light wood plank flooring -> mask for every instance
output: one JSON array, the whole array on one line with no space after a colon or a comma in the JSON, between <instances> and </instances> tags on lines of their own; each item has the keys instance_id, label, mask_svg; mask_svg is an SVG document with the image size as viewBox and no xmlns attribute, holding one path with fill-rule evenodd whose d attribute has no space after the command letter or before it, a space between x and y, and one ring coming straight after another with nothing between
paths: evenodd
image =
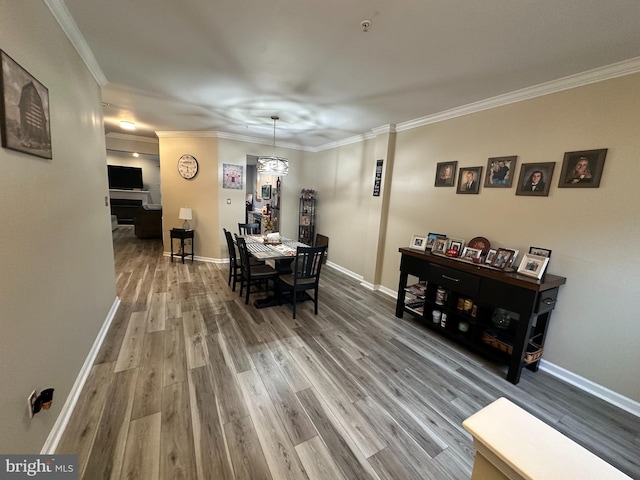
<instances>
[{"instance_id":1,"label":"light wood plank flooring","mask_svg":"<svg viewBox=\"0 0 640 480\"><path fill-rule=\"evenodd\" d=\"M328 267L322 272L319 314L314 317L312 302L300 304L296 321L287 305L256 311L251 302L247 307L227 285L228 265L198 262L182 264L162 256L162 241L136 239L132 227L121 226L113 233L118 292L122 301L57 452L78 454L81 478L88 480L111 479L296 479L348 480L385 479L468 479L474 456L470 437L460 425L464 419L502 395L508 398L633 477L640 480L640 419L542 373L524 370L520 384L513 385L504 380L504 366L492 364L427 331L413 320L395 318L393 298L366 290L355 281Z\"/></svg>"}]
</instances>

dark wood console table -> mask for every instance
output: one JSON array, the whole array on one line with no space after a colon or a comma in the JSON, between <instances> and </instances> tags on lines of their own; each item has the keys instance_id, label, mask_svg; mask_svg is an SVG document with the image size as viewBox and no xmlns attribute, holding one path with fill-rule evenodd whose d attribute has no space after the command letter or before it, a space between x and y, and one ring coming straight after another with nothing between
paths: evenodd
<instances>
[{"instance_id":1,"label":"dark wood console table","mask_svg":"<svg viewBox=\"0 0 640 480\"><path fill-rule=\"evenodd\" d=\"M422 320L422 324L472 350L494 360L506 362L508 366L507 380L517 385L523 367L537 371L552 311L555 306L560 286L566 283L566 278L546 273L541 280L524 275L486 268L470 263L400 247L401 258L400 275L396 308L396 316L401 319L406 311ZM492 320L497 308L508 311L509 321L501 324ZM447 318L434 323L433 315L434 310ZM417 277L420 281L413 285L407 285L409 275Z\"/></svg>"},{"instance_id":2,"label":"dark wood console table","mask_svg":"<svg viewBox=\"0 0 640 480\"><path fill-rule=\"evenodd\" d=\"M173 262L173 257L176 256L181 257L183 265L184 263L184 258L190 256L193 264L194 256L194 229L187 230L183 229L174 228L170 230L171 256L171 262ZM180 240L180 249L178 253L174 253L173 243L175 238L176 239ZM185 240L191 239L190 252L185 252Z\"/></svg>"}]
</instances>

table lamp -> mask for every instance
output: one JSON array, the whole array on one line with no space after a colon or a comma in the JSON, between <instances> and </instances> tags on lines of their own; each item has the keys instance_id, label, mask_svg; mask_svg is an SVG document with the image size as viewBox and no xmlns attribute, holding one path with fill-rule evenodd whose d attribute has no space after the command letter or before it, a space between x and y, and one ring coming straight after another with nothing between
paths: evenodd
<instances>
[{"instance_id":1,"label":"table lamp","mask_svg":"<svg viewBox=\"0 0 640 480\"><path fill-rule=\"evenodd\" d=\"M179 215L179 219L184 220L183 227L184 230L188 230L190 229L189 220L192 220L192 210L191 208L181 207L180 210Z\"/></svg>"}]
</instances>

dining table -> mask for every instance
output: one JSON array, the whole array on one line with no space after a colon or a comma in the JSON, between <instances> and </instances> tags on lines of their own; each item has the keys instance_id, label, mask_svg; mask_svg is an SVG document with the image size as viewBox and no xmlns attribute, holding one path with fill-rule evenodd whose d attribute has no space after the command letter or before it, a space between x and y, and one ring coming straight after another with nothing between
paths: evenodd
<instances>
[{"instance_id":1,"label":"dining table","mask_svg":"<svg viewBox=\"0 0 640 480\"><path fill-rule=\"evenodd\" d=\"M277 270L279 274L287 274L291 273L291 264L295 259L297 251L297 247L308 247L309 245L284 237L270 237L263 235L258 234L243 236L249 254L256 259L265 261L269 263L273 262L273 267ZM282 291L254 301L254 306L259 309L278 305L282 303Z\"/></svg>"}]
</instances>

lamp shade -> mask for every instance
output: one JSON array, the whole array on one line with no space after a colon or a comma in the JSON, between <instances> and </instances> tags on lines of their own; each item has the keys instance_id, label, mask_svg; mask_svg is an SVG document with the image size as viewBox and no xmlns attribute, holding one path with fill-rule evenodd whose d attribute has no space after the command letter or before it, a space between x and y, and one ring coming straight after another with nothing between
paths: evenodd
<instances>
[{"instance_id":1,"label":"lamp shade","mask_svg":"<svg viewBox=\"0 0 640 480\"><path fill-rule=\"evenodd\" d=\"M184 220L192 220L192 209L190 208L180 208L179 217L179 219Z\"/></svg>"}]
</instances>

